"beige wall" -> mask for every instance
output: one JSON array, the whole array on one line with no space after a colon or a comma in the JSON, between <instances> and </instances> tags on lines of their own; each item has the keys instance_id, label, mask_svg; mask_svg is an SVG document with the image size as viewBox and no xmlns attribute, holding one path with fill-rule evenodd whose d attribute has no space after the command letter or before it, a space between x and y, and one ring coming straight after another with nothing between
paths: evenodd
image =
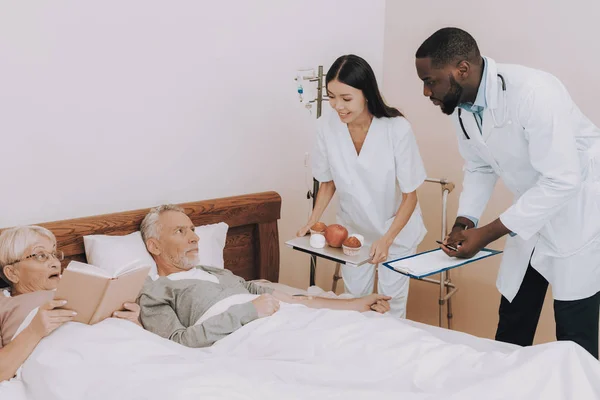
<instances>
[{"instance_id":1,"label":"beige wall","mask_svg":"<svg viewBox=\"0 0 600 400\"><path fill-rule=\"evenodd\" d=\"M304 156L312 147L316 120L299 103L294 78L297 69L331 64L338 56L352 51L365 56L381 79L383 59L385 0L220 0L182 0L175 2L144 0L82 2L75 0L55 2L4 2L0 16L0 169L2 177L0 227L106 213L152 206L165 202L182 202L276 189L283 198L282 217L279 223L281 244L307 222L309 208L305 180L310 184L310 171L304 168ZM308 285L308 257L281 246L281 281L301 288Z\"/></svg>"},{"instance_id":2,"label":"beige wall","mask_svg":"<svg viewBox=\"0 0 600 400\"><path fill-rule=\"evenodd\" d=\"M435 0L405 1L387 0L384 57L384 89L388 101L402 109L413 124L429 176L446 177L457 183L458 189L450 195L449 210L449 222L454 220L462 175L462 161L458 153L455 136L450 121L422 95L422 85L415 72L414 53L424 39L440 27L455 26L467 30L476 38L483 54L504 63L515 63L546 70L558 76L566 85L577 104L595 123L600 124L600 112L598 97L600 93L600 80L597 72L600 65L600 28L597 18L600 13L600 2L593 0L551 1L525 1L511 0L488 2L470 0L454 3ZM454 329L489 338L495 333L499 295L494 285L500 258L496 258L452 271L452 279L460 288L454 299ZM408 312L409 318L437 325L437 290L435 286L412 281ZM430 232L423 245L423 249L435 247L434 240L439 236L440 212L440 189L429 184L422 188L420 198ZM511 204L511 196L504 186L499 184L481 222L489 222ZM535 342L544 342L555 339L554 332L551 295L546 300ZM490 246L501 250L503 241Z\"/></svg>"}]
</instances>

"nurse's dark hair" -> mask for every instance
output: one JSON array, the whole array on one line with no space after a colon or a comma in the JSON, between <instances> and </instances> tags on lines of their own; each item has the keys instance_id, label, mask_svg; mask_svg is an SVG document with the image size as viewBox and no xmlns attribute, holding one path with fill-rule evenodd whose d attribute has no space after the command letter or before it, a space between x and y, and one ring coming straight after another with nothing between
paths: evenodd
<instances>
[{"instance_id":1,"label":"nurse's dark hair","mask_svg":"<svg viewBox=\"0 0 600 400\"><path fill-rule=\"evenodd\" d=\"M335 60L335 61L329 69L326 76L326 85L335 80L357 89L361 90L367 101L367 107L369 111L373 116L378 118L385 117L399 117L404 115L399 110L386 104L379 90L375 75L369 64L362 58L356 55L351 54L344 55Z\"/></svg>"},{"instance_id":2,"label":"nurse's dark hair","mask_svg":"<svg viewBox=\"0 0 600 400\"><path fill-rule=\"evenodd\" d=\"M416 58L431 58L432 68L442 68L452 63L458 63L464 60L477 65L481 64L482 58L477 43L473 37L467 32L458 28L448 27L437 31L424 41L418 49L416 53Z\"/></svg>"}]
</instances>

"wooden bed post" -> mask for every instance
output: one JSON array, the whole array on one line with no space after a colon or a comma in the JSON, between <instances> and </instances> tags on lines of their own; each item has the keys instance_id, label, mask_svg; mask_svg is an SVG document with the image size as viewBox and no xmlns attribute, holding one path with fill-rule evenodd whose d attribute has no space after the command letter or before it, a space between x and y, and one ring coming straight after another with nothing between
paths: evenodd
<instances>
[{"instance_id":1,"label":"wooden bed post","mask_svg":"<svg viewBox=\"0 0 600 400\"><path fill-rule=\"evenodd\" d=\"M279 241L277 221L273 221L271 222L261 223L257 224L258 237L257 246L257 264L259 267L259 276L272 282L278 282L280 264Z\"/></svg>"}]
</instances>

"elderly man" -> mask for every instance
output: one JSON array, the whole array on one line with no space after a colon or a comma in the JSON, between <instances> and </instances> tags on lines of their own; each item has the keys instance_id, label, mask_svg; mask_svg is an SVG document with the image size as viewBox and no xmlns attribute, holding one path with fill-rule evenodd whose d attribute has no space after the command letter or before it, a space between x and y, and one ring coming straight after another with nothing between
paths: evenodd
<instances>
[{"instance_id":1,"label":"elderly man","mask_svg":"<svg viewBox=\"0 0 600 400\"><path fill-rule=\"evenodd\" d=\"M140 315L143 326L148 330L171 340L189 347L207 347L255 319L270 316L279 310L279 300L288 303L301 303L312 308L325 308L345 310L388 312L390 297L375 294L355 299L335 299L296 297L246 281L225 269L198 266L198 237L194 232L194 224L181 208L169 204L153 208L141 223L141 233L147 248L157 264L158 276L148 279L138 299L141 309ZM258 295L251 302L249 295Z\"/></svg>"}]
</instances>

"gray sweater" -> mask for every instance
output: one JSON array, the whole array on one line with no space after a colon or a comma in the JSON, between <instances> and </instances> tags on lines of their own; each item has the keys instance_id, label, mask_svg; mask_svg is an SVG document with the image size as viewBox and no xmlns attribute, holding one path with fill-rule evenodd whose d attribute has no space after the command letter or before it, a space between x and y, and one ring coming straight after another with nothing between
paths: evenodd
<instances>
[{"instance_id":1,"label":"gray sweater","mask_svg":"<svg viewBox=\"0 0 600 400\"><path fill-rule=\"evenodd\" d=\"M225 337L258 317L256 309L252 303L246 303L232 306L223 313L209 318L201 324L194 325L209 308L221 300L236 294L256 294L271 293L273 289L262 287L252 282L248 282L225 269L199 266L199 268L219 278L219 283L193 279L171 280L166 277L160 277L154 281L148 278L137 300L141 308L140 319L145 329L168 339L189 347L206 347Z\"/></svg>"}]
</instances>

